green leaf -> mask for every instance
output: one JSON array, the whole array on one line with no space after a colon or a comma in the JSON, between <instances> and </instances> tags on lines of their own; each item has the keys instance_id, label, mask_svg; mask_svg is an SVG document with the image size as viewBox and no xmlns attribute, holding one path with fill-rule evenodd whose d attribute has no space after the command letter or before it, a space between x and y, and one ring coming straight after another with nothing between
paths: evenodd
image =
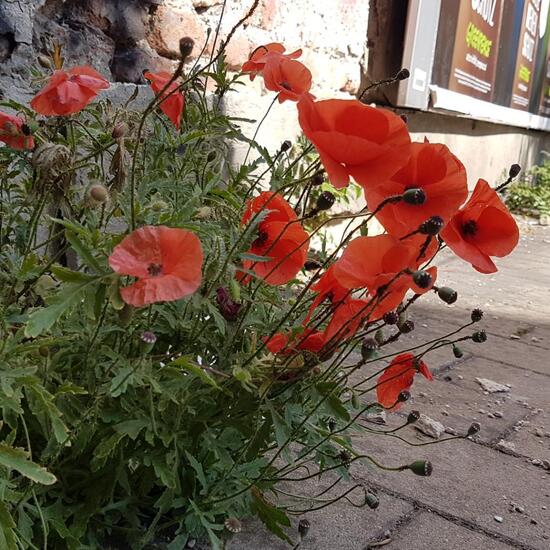
<instances>
[{"instance_id":1,"label":"green leaf","mask_svg":"<svg viewBox=\"0 0 550 550\"><path fill-rule=\"evenodd\" d=\"M119 433L127 436L134 440L136 439L142 429L150 426L150 421L144 418L142 419L136 419L124 421L119 423L114 426L115 431Z\"/></svg>"},{"instance_id":2,"label":"green leaf","mask_svg":"<svg viewBox=\"0 0 550 550\"><path fill-rule=\"evenodd\" d=\"M241 253L240 256L241 259L259 263L271 261L273 259L272 257L262 256L250 253Z\"/></svg>"},{"instance_id":3,"label":"green leaf","mask_svg":"<svg viewBox=\"0 0 550 550\"><path fill-rule=\"evenodd\" d=\"M70 231L66 231L66 237L69 242L73 248L78 254L82 259L87 266L93 269L98 273L102 271L101 267L98 261L96 260L88 246L83 243L77 236L74 232Z\"/></svg>"},{"instance_id":4,"label":"green leaf","mask_svg":"<svg viewBox=\"0 0 550 550\"><path fill-rule=\"evenodd\" d=\"M335 395L331 395L326 399L325 403L327 407L334 416L343 420L347 422L351 419L348 411L344 406L339 398Z\"/></svg>"},{"instance_id":5,"label":"green leaf","mask_svg":"<svg viewBox=\"0 0 550 550\"><path fill-rule=\"evenodd\" d=\"M188 356L184 356L177 359L172 362L169 366L177 366L181 367L185 370L196 376L206 383L216 388L217 389L221 389L215 380L202 368L197 364L191 360Z\"/></svg>"},{"instance_id":6,"label":"green leaf","mask_svg":"<svg viewBox=\"0 0 550 550\"><path fill-rule=\"evenodd\" d=\"M110 393L112 397L117 397L125 393L129 384L132 380L132 376L134 371L133 367L129 366L125 366L118 371L117 375L113 377L111 381L110 388Z\"/></svg>"},{"instance_id":7,"label":"green leaf","mask_svg":"<svg viewBox=\"0 0 550 550\"><path fill-rule=\"evenodd\" d=\"M46 485L50 485L56 482L57 478L43 467L35 463L28 459L28 453L21 449L10 447L4 444L0 444L0 465L6 468L15 470L32 481Z\"/></svg>"},{"instance_id":8,"label":"green leaf","mask_svg":"<svg viewBox=\"0 0 550 550\"><path fill-rule=\"evenodd\" d=\"M204 489L207 487L207 483L202 465L186 450L185 453L188 460L190 464L195 471L200 482Z\"/></svg>"},{"instance_id":9,"label":"green leaf","mask_svg":"<svg viewBox=\"0 0 550 550\"><path fill-rule=\"evenodd\" d=\"M94 275L86 274L81 272L75 271L59 265L53 265L50 269L57 279L63 282L72 283L84 283L92 280L97 277Z\"/></svg>"},{"instance_id":10,"label":"green leaf","mask_svg":"<svg viewBox=\"0 0 550 550\"><path fill-rule=\"evenodd\" d=\"M252 506L257 513L262 522L266 525L267 528L277 536L291 544L291 540L281 528L281 526L290 527L291 524L289 519L285 513L265 500L259 491L254 491L253 489L252 494L253 499Z\"/></svg>"},{"instance_id":11,"label":"green leaf","mask_svg":"<svg viewBox=\"0 0 550 550\"><path fill-rule=\"evenodd\" d=\"M45 414L49 420L56 440L61 444L70 445L68 438L68 430L62 419L62 415L54 403L54 397L42 386L35 380L26 383L26 390L32 393L35 399L29 403L32 410L35 415Z\"/></svg>"},{"instance_id":12,"label":"green leaf","mask_svg":"<svg viewBox=\"0 0 550 550\"><path fill-rule=\"evenodd\" d=\"M61 315L70 308L77 305L82 298L89 285L93 284L97 281L97 277L83 283L77 284L67 284L58 294L53 297L49 306L38 309L31 314L25 328L25 335L32 338L37 336L54 325Z\"/></svg>"},{"instance_id":13,"label":"green leaf","mask_svg":"<svg viewBox=\"0 0 550 550\"><path fill-rule=\"evenodd\" d=\"M7 550L17 550L16 536L14 529L16 525L6 505L0 500L0 548Z\"/></svg>"}]
</instances>

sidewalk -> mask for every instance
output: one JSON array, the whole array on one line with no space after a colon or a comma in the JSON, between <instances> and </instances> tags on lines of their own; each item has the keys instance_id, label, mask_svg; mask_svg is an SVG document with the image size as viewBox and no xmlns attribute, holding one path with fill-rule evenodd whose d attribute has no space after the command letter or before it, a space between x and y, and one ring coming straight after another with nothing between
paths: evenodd
<instances>
[{"instance_id":1,"label":"sidewalk","mask_svg":"<svg viewBox=\"0 0 550 550\"><path fill-rule=\"evenodd\" d=\"M299 550L364 550L381 547L388 550L462 550L466 548L485 550L549 550L550 543L550 228L522 223L520 246L511 256L498 263L500 270L497 274L483 276L461 261L447 255L439 263L439 284L453 287L460 293L456 305L446 306L434 296L420 302L411 314L417 328L394 346L398 350L452 331L468 321L471 309L478 306L486 312L484 318L475 328L485 328L489 338L485 344L466 343L463 347L464 356L457 360L447 347L425 358L436 378L432 383L418 376L412 389L413 398L399 414L388 415L386 427L402 424L404 414L416 409L443 424L449 433L464 433L473 421L480 422L482 429L475 438L419 447L411 447L390 437L368 436L357 441L357 448L390 467L420 459L430 459L434 469L431 477L419 477L410 472L385 472L373 467L355 463L350 470L353 485L358 483L376 491L380 501L378 509L356 508L342 501L335 505L306 515L312 527ZM228 546L232 550L288 550L288 546L266 532L259 523L246 524L242 533L232 539ZM408 426L399 433L414 443L435 441ZM488 393L475 378L485 378L504 385L508 392ZM288 534L297 541L296 520ZM352 500L359 501L362 494L358 493Z\"/></svg>"}]
</instances>

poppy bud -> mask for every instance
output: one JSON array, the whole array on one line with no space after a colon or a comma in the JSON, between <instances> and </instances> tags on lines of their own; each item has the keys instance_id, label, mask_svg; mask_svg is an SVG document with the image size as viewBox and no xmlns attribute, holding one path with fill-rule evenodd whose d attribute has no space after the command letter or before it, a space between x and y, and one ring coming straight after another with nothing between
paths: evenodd
<instances>
[{"instance_id":1,"label":"poppy bud","mask_svg":"<svg viewBox=\"0 0 550 550\"><path fill-rule=\"evenodd\" d=\"M395 311L392 311L385 313L383 317L384 322L388 325L394 325L398 323L399 319L399 315Z\"/></svg>"},{"instance_id":2,"label":"poppy bud","mask_svg":"<svg viewBox=\"0 0 550 550\"><path fill-rule=\"evenodd\" d=\"M444 220L439 216L433 216L427 220L420 225L419 230L420 233L427 235L435 236L440 232L444 225Z\"/></svg>"},{"instance_id":3,"label":"poppy bud","mask_svg":"<svg viewBox=\"0 0 550 550\"><path fill-rule=\"evenodd\" d=\"M216 151L210 151L207 156L206 160L208 163L212 162L216 159L217 153L216 155Z\"/></svg>"},{"instance_id":4,"label":"poppy bud","mask_svg":"<svg viewBox=\"0 0 550 550\"><path fill-rule=\"evenodd\" d=\"M99 184L95 184L90 187L89 191L89 195L95 202L100 203L104 203L108 201L109 195L108 190L103 185Z\"/></svg>"},{"instance_id":5,"label":"poppy bud","mask_svg":"<svg viewBox=\"0 0 550 550\"><path fill-rule=\"evenodd\" d=\"M316 260L312 259L310 259L306 261L304 265L304 269L307 271L311 271L316 270L320 268L322 264Z\"/></svg>"},{"instance_id":6,"label":"poppy bud","mask_svg":"<svg viewBox=\"0 0 550 550\"><path fill-rule=\"evenodd\" d=\"M237 319L239 313L242 306L238 303L233 300L227 289L223 287L219 287L216 291L216 300L219 310L225 319L229 321L233 321Z\"/></svg>"},{"instance_id":7,"label":"poppy bud","mask_svg":"<svg viewBox=\"0 0 550 550\"><path fill-rule=\"evenodd\" d=\"M321 185L324 181L324 173L323 171L319 171L311 177L310 182L311 185L316 186Z\"/></svg>"},{"instance_id":8,"label":"poppy bud","mask_svg":"<svg viewBox=\"0 0 550 550\"><path fill-rule=\"evenodd\" d=\"M475 309L471 311L471 319L473 323L478 322L482 319L484 314L482 310L478 308Z\"/></svg>"},{"instance_id":9,"label":"poppy bud","mask_svg":"<svg viewBox=\"0 0 550 550\"><path fill-rule=\"evenodd\" d=\"M39 354L43 357L48 357L50 352L50 351L48 346L43 345L39 347Z\"/></svg>"},{"instance_id":10,"label":"poppy bud","mask_svg":"<svg viewBox=\"0 0 550 550\"><path fill-rule=\"evenodd\" d=\"M425 289L429 287L432 281L432 277L427 271L421 270L413 272L412 277L413 281L419 288Z\"/></svg>"},{"instance_id":11,"label":"poppy bud","mask_svg":"<svg viewBox=\"0 0 550 550\"><path fill-rule=\"evenodd\" d=\"M411 332L414 330L415 326L414 322L412 320L408 320L404 322L399 324L398 323L398 327L400 331L400 332L406 334Z\"/></svg>"},{"instance_id":12,"label":"poppy bud","mask_svg":"<svg viewBox=\"0 0 550 550\"><path fill-rule=\"evenodd\" d=\"M351 459L352 458L350 453L346 450L342 450L339 454L338 457L342 463L343 463L347 464Z\"/></svg>"},{"instance_id":13,"label":"poppy bud","mask_svg":"<svg viewBox=\"0 0 550 550\"><path fill-rule=\"evenodd\" d=\"M477 422L473 422L470 426L467 433L468 436L472 436L476 434L480 431L481 427L479 423Z\"/></svg>"},{"instance_id":14,"label":"poppy bud","mask_svg":"<svg viewBox=\"0 0 550 550\"><path fill-rule=\"evenodd\" d=\"M378 508L379 504L379 500L377 496L373 493L371 492L367 492L365 496L365 503L370 507L368 508L374 509Z\"/></svg>"},{"instance_id":15,"label":"poppy bud","mask_svg":"<svg viewBox=\"0 0 550 550\"><path fill-rule=\"evenodd\" d=\"M118 315L120 326L124 327L128 326L131 321L133 317L134 311L134 307L128 304L124 304L124 306L118 311Z\"/></svg>"},{"instance_id":16,"label":"poppy bud","mask_svg":"<svg viewBox=\"0 0 550 550\"><path fill-rule=\"evenodd\" d=\"M405 191L402 196L403 201L408 204L413 205L421 205L425 203L426 199L426 195L424 191L420 188L410 188Z\"/></svg>"},{"instance_id":17,"label":"poppy bud","mask_svg":"<svg viewBox=\"0 0 550 550\"><path fill-rule=\"evenodd\" d=\"M520 165L515 163L510 166L509 173L509 177L513 179L514 178L518 175L521 170L521 166Z\"/></svg>"},{"instance_id":18,"label":"poppy bud","mask_svg":"<svg viewBox=\"0 0 550 550\"><path fill-rule=\"evenodd\" d=\"M141 339L140 347L140 351L144 354L149 353L152 349L157 340L156 335L151 331L145 331L141 334L140 341Z\"/></svg>"},{"instance_id":19,"label":"poppy bud","mask_svg":"<svg viewBox=\"0 0 550 550\"><path fill-rule=\"evenodd\" d=\"M335 430L336 426L336 422L334 418L330 418L327 423L327 425L330 431L332 432Z\"/></svg>"},{"instance_id":20,"label":"poppy bud","mask_svg":"<svg viewBox=\"0 0 550 550\"><path fill-rule=\"evenodd\" d=\"M231 279L230 282L229 289L231 296L236 302L240 302L241 296L241 288L238 281L235 279Z\"/></svg>"},{"instance_id":21,"label":"poppy bud","mask_svg":"<svg viewBox=\"0 0 550 550\"><path fill-rule=\"evenodd\" d=\"M408 465L408 469L417 475L422 476L430 476L433 471L433 467L431 462L426 460L418 460Z\"/></svg>"},{"instance_id":22,"label":"poppy bud","mask_svg":"<svg viewBox=\"0 0 550 550\"><path fill-rule=\"evenodd\" d=\"M453 353L456 358L462 358L464 354L463 353L461 349L458 346L454 345L453 345L452 349Z\"/></svg>"},{"instance_id":23,"label":"poppy bud","mask_svg":"<svg viewBox=\"0 0 550 550\"><path fill-rule=\"evenodd\" d=\"M299 521L298 526L298 530L300 538L301 539L305 538L307 536L310 529L310 522L305 518L301 518Z\"/></svg>"},{"instance_id":24,"label":"poppy bud","mask_svg":"<svg viewBox=\"0 0 550 550\"><path fill-rule=\"evenodd\" d=\"M375 332L374 337L378 344L380 344L384 342L385 338L385 334L383 329L381 328Z\"/></svg>"},{"instance_id":25,"label":"poppy bud","mask_svg":"<svg viewBox=\"0 0 550 550\"><path fill-rule=\"evenodd\" d=\"M333 206L335 201L335 196L331 193L327 191L321 193L317 199L315 209L318 211L329 210Z\"/></svg>"},{"instance_id":26,"label":"poppy bud","mask_svg":"<svg viewBox=\"0 0 550 550\"><path fill-rule=\"evenodd\" d=\"M395 78L400 81L404 80L410 77L410 73L408 69L406 68L402 68L397 74Z\"/></svg>"},{"instance_id":27,"label":"poppy bud","mask_svg":"<svg viewBox=\"0 0 550 550\"><path fill-rule=\"evenodd\" d=\"M180 53L183 59L187 58L192 52L194 47L194 40L190 37L183 37L179 42L179 47Z\"/></svg>"},{"instance_id":28,"label":"poppy bud","mask_svg":"<svg viewBox=\"0 0 550 550\"><path fill-rule=\"evenodd\" d=\"M415 410L414 410L410 412L407 418L407 424L412 424L419 420L420 416L420 412Z\"/></svg>"},{"instance_id":29,"label":"poppy bud","mask_svg":"<svg viewBox=\"0 0 550 550\"><path fill-rule=\"evenodd\" d=\"M226 519L224 523L224 527L230 532L234 534L241 532L242 528L242 524L240 520L234 517L230 517Z\"/></svg>"},{"instance_id":30,"label":"poppy bud","mask_svg":"<svg viewBox=\"0 0 550 550\"><path fill-rule=\"evenodd\" d=\"M113 139L118 140L122 138L127 134L128 128L127 124L123 122L118 122L115 126L112 131L111 135Z\"/></svg>"},{"instance_id":31,"label":"poppy bud","mask_svg":"<svg viewBox=\"0 0 550 550\"><path fill-rule=\"evenodd\" d=\"M452 304L456 302L458 297L457 292L453 289L449 287L441 287L437 289L437 293L439 297L443 301L448 304Z\"/></svg>"},{"instance_id":32,"label":"poppy bud","mask_svg":"<svg viewBox=\"0 0 550 550\"><path fill-rule=\"evenodd\" d=\"M408 119L407 115L403 114L401 114L400 117L406 125L408 123Z\"/></svg>"},{"instance_id":33,"label":"poppy bud","mask_svg":"<svg viewBox=\"0 0 550 550\"><path fill-rule=\"evenodd\" d=\"M364 337L361 348L361 354L364 361L371 359L375 356L379 346L376 340L373 338Z\"/></svg>"},{"instance_id":34,"label":"poppy bud","mask_svg":"<svg viewBox=\"0 0 550 550\"><path fill-rule=\"evenodd\" d=\"M291 148L292 147L292 143L288 140L284 140L282 144L281 143L280 152L285 152Z\"/></svg>"},{"instance_id":35,"label":"poppy bud","mask_svg":"<svg viewBox=\"0 0 550 550\"><path fill-rule=\"evenodd\" d=\"M472 340L477 343L484 343L487 339L487 335L485 331L481 329L481 331L474 332L472 336Z\"/></svg>"},{"instance_id":36,"label":"poppy bud","mask_svg":"<svg viewBox=\"0 0 550 550\"><path fill-rule=\"evenodd\" d=\"M411 396L410 392L406 390L402 390L399 394L396 402L403 403L409 400Z\"/></svg>"},{"instance_id":37,"label":"poppy bud","mask_svg":"<svg viewBox=\"0 0 550 550\"><path fill-rule=\"evenodd\" d=\"M52 62L50 58L42 54L37 55L37 60L40 66L47 69L52 69Z\"/></svg>"}]
</instances>

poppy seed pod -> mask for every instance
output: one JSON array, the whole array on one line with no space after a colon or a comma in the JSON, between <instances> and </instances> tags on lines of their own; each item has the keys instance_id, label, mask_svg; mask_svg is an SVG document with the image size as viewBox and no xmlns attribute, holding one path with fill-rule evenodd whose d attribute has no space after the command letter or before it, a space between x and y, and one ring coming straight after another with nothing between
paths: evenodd
<instances>
[{"instance_id":1,"label":"poppy seed pod","mask_svg":"<svg viewBox=\"0 0 550 550\"><path fill-rule=\"evenodd\" d=\"M426 460L417 460L410 464L407 468L417 475L422 476L430 476L433 471L433 467L431 462Z\"/></svg>"},{"instance_id":2,"label":"poppy seed pod","mask_svg":"<svg viewBox=\"0 0 550 550\"><path fill-rule=\"evenodd\" d=\"M385 333L383 329L381 328L375 332L374 339L380 344L384 342L385 338Z\"/></svg>"},{"instance_id":3,"label":"poppy seed pod","mask_svg":"<svg viewBox=\"0 0 550 550\"><path fill-rule=\"evenodd\" d=\"M462 358L464 354L463 353L461 349L458 346L454 345L453 345L452 349L453 353L456 358Z\"/></svg>"},{"instance_id":4,"label":"poppy seed pod","mask_svg":"<svg viewBox=\"0 0 550 550\"><path fill-rule=\"evenodd\" d=\"M236 534L242 531L242 524L240 520L234 517L230 517L226 519L224 523L224 527L231 533Z\"/></svg>"},{"instance_id":5,"label":"poppy seed pod","mask_svg":"<svg viewBox=\"0 0 550 550\"><path fill-rule=\"evenodd\" d=\"M311 185L316 186L321 185L325 180L324 172L320 171L319 171L311 177L310 182Z\"/></svg>"},{"instance_id":6,"label":"poppy seed pod","mask_svg":"<svg viewBox=\"0 0 550 550\"><path fill-rule=\"evenodd\" d=\"M378 498L375 494L371 492L367 492L365 496L365 502L369 508L374 509L378 508L379 504L379 500Z\"/></svg>"},{"instance_id":7,"label":"poppy seed pod","mask_svg":"<svg viewBox=\"0 0 550 550\"><path fill-rule=\"evenodd\" d=\"M446 303L448 304L452 304L456 302L458 297L458 293L453 289L449 287L441 287L437 289L438 297Z\"/></svg>"},{"instance_id":8,"label":"poppy seed pod","mask_svg":"<svg viewBox=\"0 0 550 550\"><path fill-rule=\"evenodd\" d=\"M420 412L416 410L414 410L410 412L407 418L407 424L412 424L419 420L420 416Z\"/></svg>"},{"instance_id":9,"label":"poppy seed pod","mask_svg":"<svg viewBox=\"0 0 550 550\"><path fill-rule=\"evenodd\" d=\"M141 342L140 343L140 351L144 354L149 353L152 349L157 340L157 336L151 331L144 331L140 337Z\"/></svg>"},{"instance_id":10,"label":"poppy seed pod","mask_svg":"<svg viewBox=\"0 0 550 550\"><path fill-rule=\"evenodd\" d=\"M107 188L100 184L95 184L90 187L89 191L89 195L95 202L100 203L104 203L109 199L109 194Z\"/></svg>"},{"instance_id":11,"label":"poppy seed pod","mask_svg":"<svg viewBox=\"0 0 550 550\"><path fill-rule=\"evenodd\" d=\"M520 165L515 163L510 166L509 173L509 177L513 179L514 178L518 175L521 170L521 166Z\"/></svg>"},{"instance_id":12,"label":"poppy seed pod","mask_svg":"<svg viewBox=\"0 0 550 550\"><path fill-rule=\"evenodd\" d=\"M299 535L301 540L302 539L306 537L310 529L310 522L306 519L308 518L301 518L298 524L298 529Z\"/></svg>"},{"instance_id":13,"label":"poppy seed pod","mask_svg":"<svg viewBox=\"0 0 550 550\"><path fill-rule=\"evenodd\" d=\"M321 193L317 199L316 204L316 210L319 211L329 210L333 206L335 202L335 196L330 192L326 191Z\"/></svg>"},{"instance_id":14,"label":"poppy seed pod","mask_svg":"<svg viewBox=\"0 0 550 550\"><path fill-rule=\"evenodd\" d=\"M375 356L379 346L377 342L374 338L369 338L367 337L363 339L361 350L361 354L364 361L371 359Z\"/></svg>"},{"instance_id":15,"label":"poppy seed pod","mask_svg":"<svg viewBox=\"0 0 550 550\"><path fill-rule=\"evenodd\" d=\"M311 271L315 270L320 269L322 264L318 261L313 259L310 259L306 261L304 265L304 269L307 271Z\"/></svg>"},{"instance_id":16,"label":"poppy seed pod","mask_svg":"<svg viewBox=\"0 0 550 550\"><path fill-rule=\"evenodd\" d=\"M487 335L485 331L481 329L481 331L474 332L472 336L472 340L477 343L484 343L487 339Z\"/></svg>"},{"instance_id":17,"label":"poppy seed pod","mask_svg":"<svg viewBox=\"0 0 550 550\"><path fill-rule=\"evenodd\" d=\"M399 327L400 332L406 334L411 332L414 330L415 326L414 322L411 320L407 320L402 323L398 324L398 329Z\"/></svg>"},{"instance_id":18,"label":"poppy seed pod","mask_svg":"<svg viewBox=\"0 0 550 550\"><path fill-rule=\"evenodd\" d=\"M216 158L217 155L216 151L210 151L207 156L206 160L208 163L213 162Z\"/></svg>"},{"instance_id":19,"label":"poppy seed pod","mask_svg":"<svg viewBox=\"0 0 550 550\"><path fill-rule=\"evenodd\" d=\"M406 390L402 390L399 394L397 400L397 402L401 403L405 402L409 400L411 396L410 392Z\"/></svg>"},{"instance_id":20,"label":"poppy seed pod","mask_svg":"<svg viewBox=\"0 0 550 550\"><path fill-rule=\"evenodd\" d=\"M181 38L179 42L179 47L180 53L183 59L187 58L192 53L194 46L194 40L190 37L186 36L186 37Z\"/></svg>"},{"instance_id":21,"label":"poppy seed pod","mask_svg":"<svg viewBox=\"0 0 550 550\"><path fill-rule=\"evenodd\" d=\"M421 205L425 203L426 199L426 195L424 191L420 188L410 188L405 191L402 196L403 201L408 204L413 205Z\"/></svg>"},{"instance_id":22,"label":"poppy seed pod","mask_svg":"<svg viewBox=\"0 0 550 550\"><path fill-rule=\"evenodd\" d=\"M330 418L327 423L327 425L330 431L332 432L335 430L336 426L336 421L334 418Z\"/></svg>"},{"instance_id":23,"label":"poppy seed pod","mask_svg":"<svg viewBox=\"0 0 550 550\"><path fill-rule=\"evenodd\" d=\"M432 282L432 278L430 274L426 271L422 270L416 270L412 275L413 281L416 285L422 289L428 288Z\"/></svg>"},{"instance_id":24,"label":"poppy seed pod","mask_svg":"<svg viewBox=\"0 0 550 550\"><path fill-rule=\"evenodd\" d=\"M440 232L444 225L444 220L439 216L433 216L421 224L418 231L422 234L434 236Z\"/></svg>"},{"instance_id":25,"label":"poppy seed pod","mask_svg":"<svg viewBox=\"0 0 550 550\"><path fill-rule=\"evenodd\" d=\"M385 313L383 317L383 321L388 325L394 325L398 323L399 319L399 315L395 311L392 311Z\"/></svg>"},{"instance_id":26,"label":"poppy seed pod","mask_svg":"<svg viewBox=\"0 0 550 550\"><path fill-rule=\"evenodd\" d=\"M473 323L478 322L482 319L484 314L482 310L478 308L475 308L471 313L471 319Z\"/></svg>"},{"instance_id":27,"label":"poppy seed pod","mask_svg":"<svg viewBox=\"0 0 550 550\"><path fill-rule=\"evenodd\" d=\"M280 150L281 152L285 152L289 150L292 146L292 144L289 140L285 140L281 145Z\"/></svg>"},{"instance_id":28,"label":"poppy seed pod","mask_svg":"<svg viewBox=\"0 0 550 550\"><path fill-rule=\"evenodd\" d=\"M468 436L472 436L476 434L480 431L481 427L481 425L477 422L473 422L470 426L467 433Z\"/></svg>"},{"instance_id":29,"label":"poppy seed pod","mask_svg":"<svg viewBox=\"0 0 550 550\"><path fill-rule=\"evenodd\" d=\"M122 327L125 327L129 325L133 317L135 308L125 303L122 308L123 309L118 310L118 314L119 322Z\"/></svg>"},{"instance_id":30,"label":"poppy seed pod","mask_svg":"<svg viewBox=\"0 0 550 550\"><path fill-rule=\"evenodd\" d=\"M410 71L406 68L402 68L397 74L395 79L401 81L409 78L410 76Z\"/></svg>"}]
</instances>

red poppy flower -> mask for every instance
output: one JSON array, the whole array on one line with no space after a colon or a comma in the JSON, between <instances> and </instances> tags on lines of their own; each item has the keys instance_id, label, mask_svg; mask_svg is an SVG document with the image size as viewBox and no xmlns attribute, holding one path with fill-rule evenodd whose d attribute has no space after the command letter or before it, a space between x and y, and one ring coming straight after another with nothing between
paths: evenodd
<instances>
[{"instance_id":1,"label":"red poppy flower","mask_svg":"<svg viewBox=\"0 0 550 550\"><path fill-rule=\"evenodd\" d=\"M286 100L299 101L304 94L310 95L309 91L311 87L312 79L311 72L300 62L278 55L280 56L271 56L266 62L263 71L264 82L267 89L278 93L278 101L281 103Z\"/></svg>"},{"instance_id":2,"label":"red poppy flower","mask_svg":"<svg viewBox=\"0 0 550 550\"><path fill-rule=\"evenodd\" d=\"M171 121L178 130L180 129L182 116L185 104L185 98L181 91L175 91L178 87L178 82L172 82L164 93L163 97L169 96L158 105L162 111ZM172 75L166 71L162 71L157 73L145 72L144 76L150 83L151 88L156 96L160 93L171 79Z\"/></svg>"},{"instance_id":3,"label":"red poppy flower","mask_svg":"<svg viewBox=\"0 0 550 550\"><path fill-rule=\"evenodd\" d=\"M424 222L433 216L440 216L446 223L466 199L468 194L466 172L464 167L457 157L453 155L445 145L426 143L411 143L411 155L407 164L388 179L376 185L364 187L368 207L372 212L388 197L402 194L407 190L413 188L422 190L423 196L416 205L404 200L396 203L386 204L375 216L390 234L401 237L415 230Z\"/></svg>"},{"instance_id":4,"label":"red poppy flower","mask_svg":"<svg viewBox=\"0 0 550 550\"><path fill-rule=\"evenodd\" d=\"M485 180L480 179L477 183L473 193L469 200L455 215L443 230L441 236L454 253L461 258L471 263L476 270L482 273L496 273L497 267L489 256L503 257L511 253L518 243L519 237L519 229L514 219L495 191Z\"/></svg>"},{"instance_id":5,"label":"red poppy flower","mask_svg":"<svg viewBox=\"0 0 550 550\"><path fill-rule=\"evenodd\" d=\"M260 46L253 51L247 62L244 63L241 69L242 73L249 73L251 80L254 80L255 77L263 71L266 62L270 57L283 56L289 59L294 59L299 58L303 50L299 49L289 54L284 54L285 48L281 43L270 43L265 45Z\"/></svg>"},{"instance_id":6,"label":"red poppy flower","mask_svg":"<svg viewBox=\"0 0 550 550\"><path fill-rule=\"evenodd\" d=\"M426 288L420 289L414 282L412 276L407 270L413 271L418 268L419 240L415 239L400 241L388 234L367 237L359 237L350 242L341 257L334 265L334 276L342 286L349 289L360 288L366 288L371 298L377 301L369 308L370 320L380 319L385 313L394 309L401 303L406 293L410 289L417 293L423 293L433 286L438 271L433 267L429 271L432 279Z\"/></svg>"},{"instance_id":7,"label":"red poppy flower","mask_svg":"<svg viewBox=\"0 0 550 550\"><path fill-rule=\"evenodd\" d=\"M48 116L63 116L78 112L85 108L100 91L109 87L109 82L102 77L97 71L87 66L74 67L68 71L56 70L45 87L31 100L30 105L35 112Z\"/></svg>"},{"instance_id":8,"label":"red poppy flower","mask_svg":"<svg viewBox=\"0 0 550 550\"><path fill-rule=\"evenodd\" d=\"M333 346L354 336L366 319L370 318L372 311L372 300L347 298L344 301L337 305L331 318L324 332L326 342L329 346Z\"/></svg>"},{"instance_id":9,"label":"red poppy flower","mask_svg":"<svg viewBox=\"0 0 550 550\"><path fill-rule=\"evenodd\" d=\"M32 149L34 148L34 141L33 137L27 129L24 120L19 117L0 112L0 141L4 142L13 149L21 150Z\"/></svg>"},{"instance_id":10,"label":"red poppy flower","mask_svg":"<svg viewBox=\"0 0 550 550\"><path fill-rule=\"evenodd\" d=\"M173 301L193 293L199 288L201 281L201 270L203 259L203 253L200 241L194 233L183 229L163 226L143 226L127 236L114 249L109 258L109 265L116 272L123 275L128 275L138 278L136 282L120 290L122 299L128 304L138 307L161 301Z\"/></svg>"},{"instance_id":11,"label":"red poppy flower","mask_svg":"<svg viewBox=\"0 0 550 550\"><path fill-rule=\"evenodd\" d=\"M317 293L317 295L312 302L307 315L303 323L304 325L308 324L316 308L326 299L329 298L332 304L337 304L346 298L349 294L349 290L340 284L334 274L334 263L323 273L317 282L311 288L312 291Z\"/></svg>"},{"instance_id":12,"label":"red poppy flower","mask_svg":"<svg viewBox=\"0 0 550 550\"><path fill-rule=\"evenodd\" d=\"M332 99L314 102L306 95L298 102L299 122L304 133L316 148L331 183L339 189L348 184L351 177L364 187L375 185L381 180L385 180L407 163L409 155L410 137L404 122L400 117L387 110L370 107L357 100Z\"/></svg>"},{"instance_id":13,"label":"red poppy flower","mask_svg":"<svg viewBox=\"0 0 550 550\"><path fill-rule=\"evenodd\" d=\"M433 377L427 365L421 360L417 360L413 354L405 353L395 357L379 378L376 389L378 403L387 409L391 408L395 410L402 405L397 401L400 393L405 390L409 390L413 383L415 374L419 371L427 380L433 380Z\"/></svg>"},{"instance_id":14,"label":"red poppy flower","mask_svg":"<svg viewBox=\"0 0 550 550\"><path fill-rule=\"evenodd\" d=\"M270 192L262 192L260 196L248 202L242 221L244 226L254 215L266 209L269 213L258 225L258 236L253 242L249 252L255 255L270 258L266 261L260 261L246 260L242 263L245 270L252 270L268 284L273 285L285 284L295 277L306 261L309 244L309 235L297 221L297 216L290 206L280 195Z\"/></svg>"},{"instance_id":15,"label":"red poppy flower","mask_svg":"<svg viewBox=\"0 0 550 550\"><path fill-rule=\"evenodd\" d=\"M270 339L264 338L267 349L274 354L290 355L299 351L309 351L313 353L319 353L323 348L325 341L325 336L323 332L306 329L302 334L297 334L293 336L287 333L276 333Z\"/></svg>"}]
</instances>

